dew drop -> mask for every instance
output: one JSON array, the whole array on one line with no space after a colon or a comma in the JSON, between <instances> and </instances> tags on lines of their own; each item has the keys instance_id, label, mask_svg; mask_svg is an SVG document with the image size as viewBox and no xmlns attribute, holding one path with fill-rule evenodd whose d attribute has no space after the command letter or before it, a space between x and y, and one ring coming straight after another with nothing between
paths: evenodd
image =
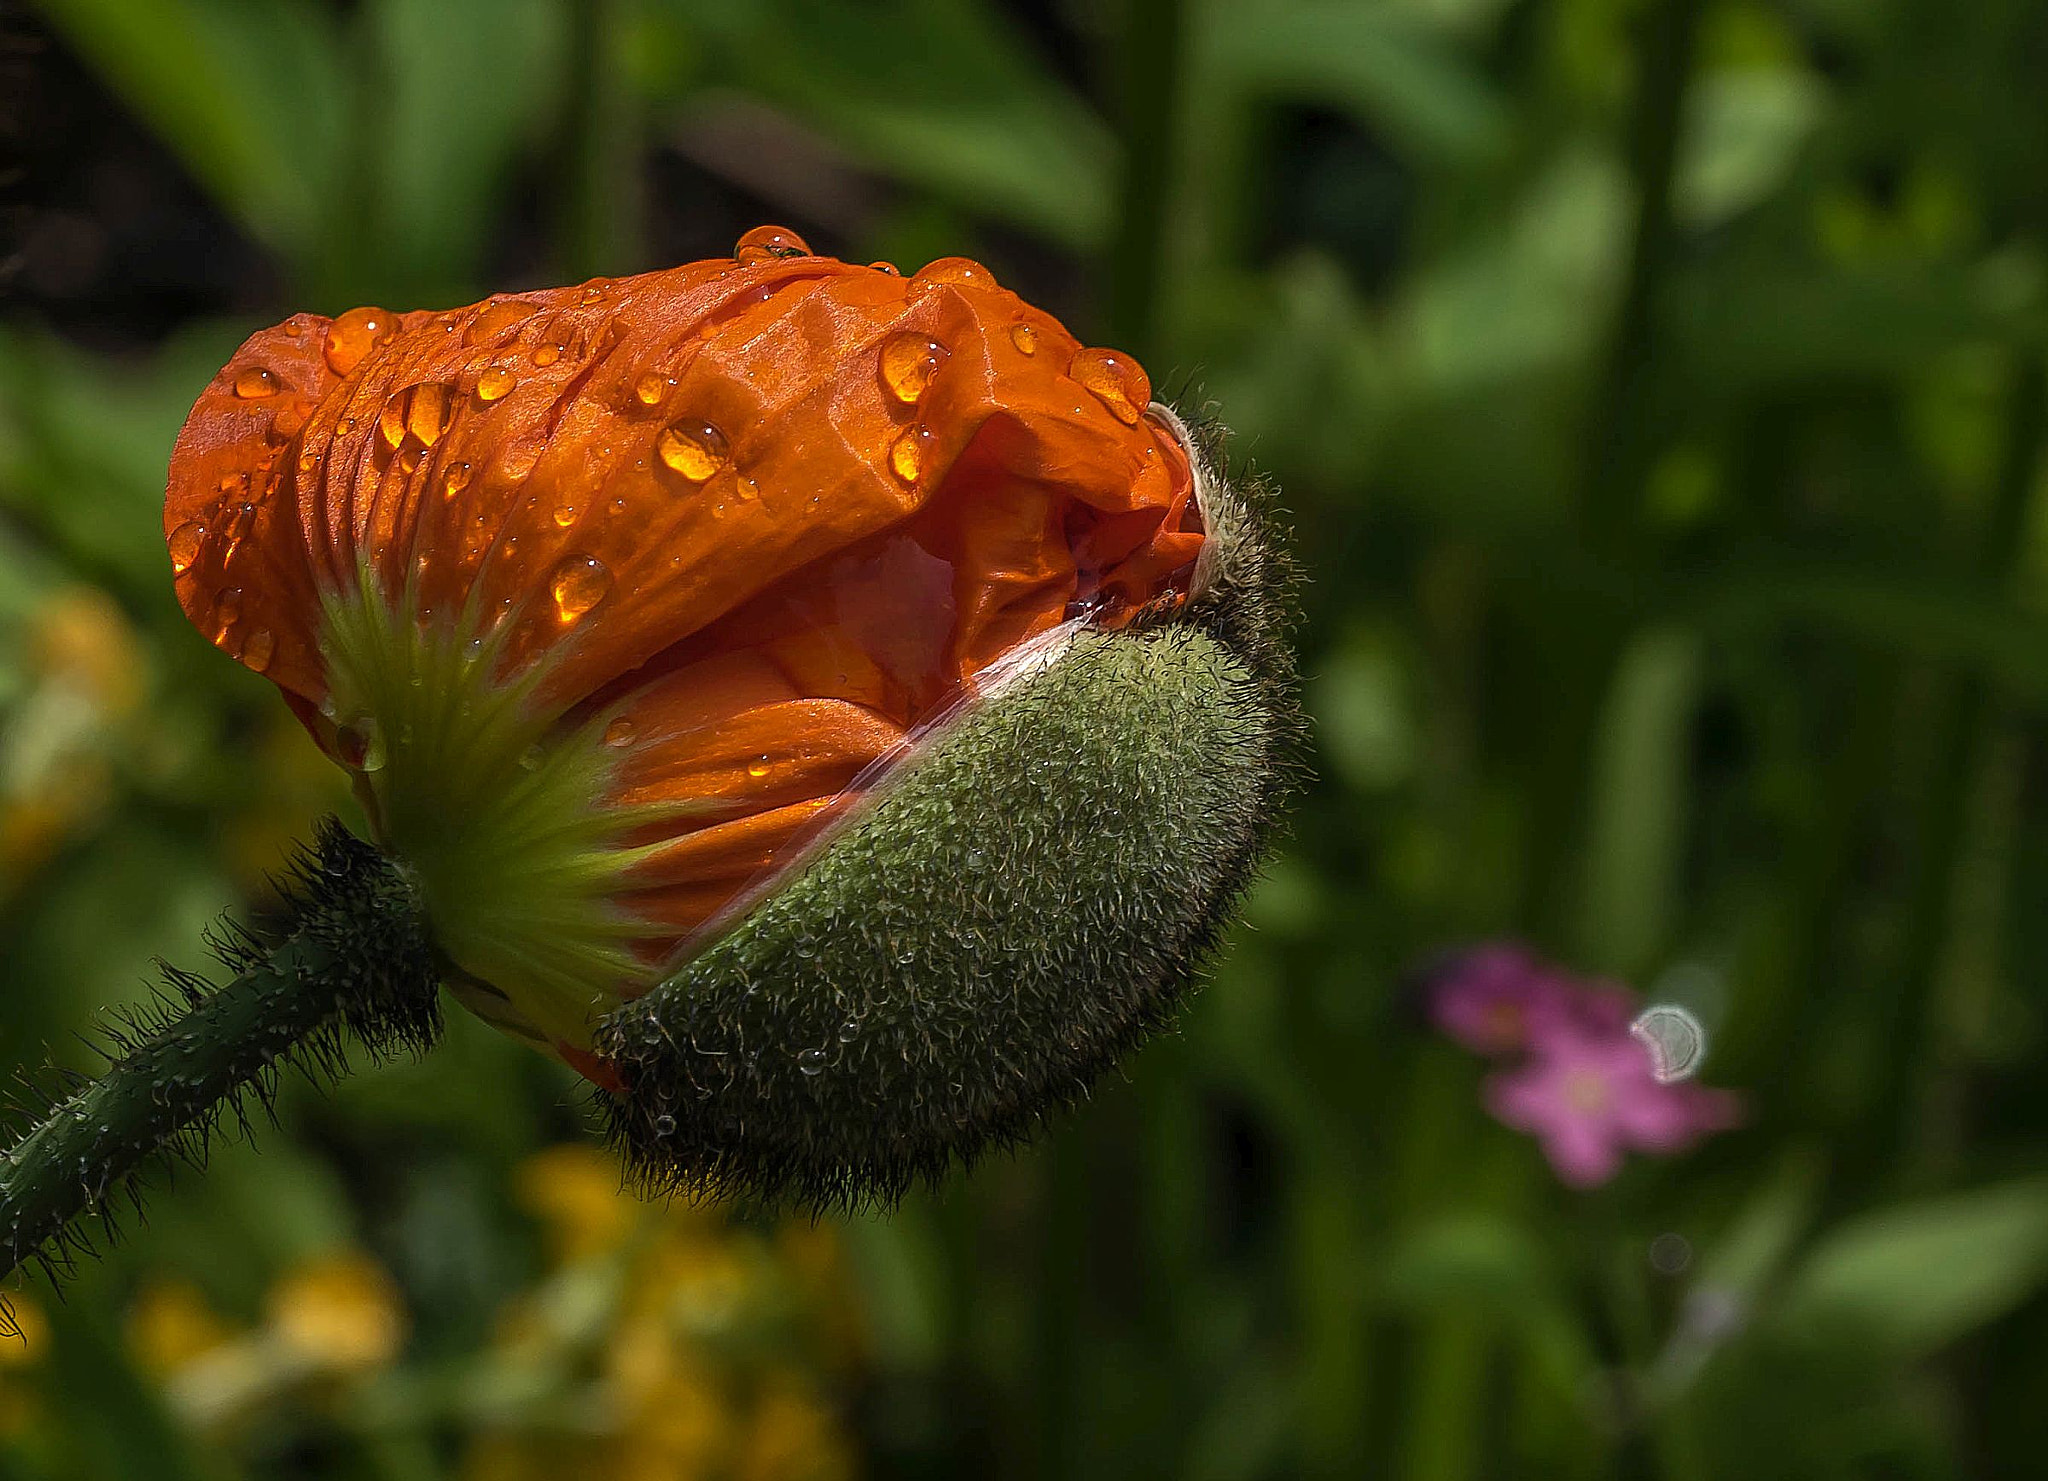
<instances>
[{"instance_id":1,"label":"dew drop","mask_svg":"<svg viewBox=\"0 0 2048 1481\"><path fill-rule=\"evenodd\" d=\"M614 718L603 731L603 743L609 747L620 748L630 744L635 734L635 727L631 721L624 717Z\"/></svg>"},{"instance_id":2,"label":"dew drop","mask_svg":"<svg viewBox=\"0 0 2048 1481\"><path fill-rule=\"evenodd\" d=\"M380 434L387 446L395 449L403 442L406 432L405 392L401 391L393 395L379 411L378 426Z\"/></svg>"},{"instance_id":3,"label":"dew drop","mask_svg":"<svg viewBox=\"0 0 2048 1481\"><path fill-rule=\"evenodd\" d=\"M940 258L928 263L911 278L912 290L921 290L943 285L973 286L979 288L993 288L997 286L992 274L982 265L968 258L955 256Z\"/></svg>"},{"instance_id":4,"label":"dew drop","mask_svg":"<svg viewBox=\"0 0 2048 1481\"><path fill-rule=\"evenodd\" d=\"M244 594L240 587L225 589L216 600L214 614L216 625L215 643L223 642L228 633L239 619L241 614L241 604Z\"/></svg>"},{"instance_id":5,"label":"dew drop","mask_svg":"<svg viewBox=\"0 0 2048 1481\"><path fill-rule=\"evenodd\" d=\"M339 728L337 735L337 752L344 765L365 772L381 771L388 758L388 748L380 725L374 717L362 716Z\"/></svg>"},{"instance_id":6,"label":"dew drop","mask_svg":"<svg viewBox=\"0 0 2048 1481\"><path fill-rule=\"evenodd\" d=\"M174 576L183 576L198 562L206 530L202 522L188 521L177 527L169 538L169 550Z\"/></svg>"},{"instance_id":7,"label":"dew drop","mask_svg":"<svg viewBox=\"0 0 2048 1481\"><path fill-rule=\"evenodd\" d=\"M295 398L277 411L272 424L272 432L280 438L290 438L299 432L313 409L313 403L303 398Z\"/></svg>"},{"instance_id":8,"label":"dew drop","mask_svg":"<svg viewBox=\"0 0 2048 1481\"><path fill-rule=\"evenodd\" d=\"M814 1047L803 1050L796 1056L799 1069L805 1076L816 1076L822 1073L827 1065L828 1055L826 1050Z\"/></svg>"},{"instance_id":9,"label":"dew drop","mask_svg":"<svg viewBox=\"0 0 2048 1481\"><path fill-rule=\"evenodd\" d=\"M1013 344L1020 353L1029 356L1035 354L1037 338L1036 332L1030 325L1020 323L1011 328L1010 337Z\"/></svg>"},{"instance_id":10,"label":"dew drop","mask_svg":"<svg viewBox=\"0 0 2048 1481\"><path fill-rule=\"evenodd\" d=\"M258 628L250 634L240 656L243 663L254 672L263 673L268 669L275 653L275 637L268 629Z\"/></svg>"},{"instance_id":11,"label":"dew drop","mask_svg":"<svg viewBox=\"0 0 2048 1481\"><path fill-rule=\"evenodd\" d=\"M565 504L556 508L553 512L552 519L557 528L566 529L573 525L577 517L578 511L574 505Z\"/></svg>"},{"instance_id":12,"label":"dew drop","mask_svg":"<svg viewBox=\"0 0 2048 1481\"><path fill-rule=\"evenodd\" d=\"M656 450L665 465L691 483L703 483L730 463L730 452L724 435L709 422L686 419L669 424L657 437Z\"/></svg>"},{"instance_id":13,"label":"dew drop","mask_svg":"<svg viewBox=\"0 0 2048 1481\"><path fill-rule=\"evenodd\" d=\"M901 403L913 405L919 400L939 368L949 356L949 350L937 341L915 331L905 331L893 335L884 341L878 354L878 372L884 388Z\"/></svg>"},{"instance_id":14,"label":"dew drop","mask_svg":"<svg viewBox=\"0 0 2048 1481\"><path fill-rule=\"evenodd\" d=\"M411 387L408 394L407 429L424 447L431 448L440 440L452 419L450 388L445 382L424 382Z\"/></svg>"},{"instance_id":15,"label":"dew drop","mask_svg":"<svg viewBox=\"0 0 2048 1481\"><path fill-rule=\"evenodd\" d=\"M396 326L393 317L382 308L360 307L348 311L336 318L328 328L323 348L324 359L337 375L347 376L377 344L392 334Z\"/></svg>"},{"instance_id":16,"label":"dew drop","mask_svg":"<svg viewBox=\"0 0 2048 1481\"><path fill-rule=\"evenodd\" d=\"M511 370L503 366L493 365L481 372L476 383L475 393L478 400L487 403L494 402L509 393L516 385L516 377Z\"/></svg>"},{"instance_id":17,"label":"dew drop","mask_svg":"<svg viewBox=\"0 0 2048 1481\"><path fill-rule=\"evenodd\" d=\"M749 777L759 779L767 776L771 768L770 757L764 752L746 766L746 770Z\"/></svg>"},{"instance_id":18,"label":"dew drop","mask_svg":"<svg viewBox=\"0 0 2048 1481\"><path fill-rule=\"evenodd\" d=\"M635 394L641 405L652 406L657 404L677 385L674 377L650 371L638 378L635 387Z\"/></svg>"},{"instance_id":19,"label":"dew drop","mask_svg":"<svg viewBox=\"0 0 2048 1481\"><path fill-rule=\"evenodd\" d=\"M464 343L478 344L490 341L529 318L537 311L537 305L519 298L493 301L480 310L464 332Z\"/></svg>"},{"instance_id":20,"label":"dew drop","mask_svg":"<svg viewBox=\"0 0 2048 1481\"><path fill-rule=\"evenodd\" d=\"M564 346L558 343L548 342L537 346L533 352L532 358L535 365L542 367L550 366L560 359Z\"/></svg>"},{"instance_id":21,"label":"dew drop","mask_svg":"<svg viewBox=\"0 0 2048 1481\"><path fill-rule=\"evenodd\" d=\"M1076 352L1069 366L1069 374L1107 407L1118 420L1127 425L1135 425L1151 402L1151 385L1143 369L1128 355L1102 348L1084 348Z\"/></svg>"},{"instance_id":22,"label":"dew drop","mask_svg":"<svg viewBox=\"0 0 2048 1481\"><path fill-rule=\"evenodd\" d=\"M892 276L900 276L900 269L893 263L883 260L877 260L868 264L869 268Z\"/></svg>"},{"instance_id":23,"label":"dew drop","mask_svg":"<svg viewBox=\"0 0 2048 1481\"><path fill-rule=\"evenodd\" d=\"M269 369L257 365L243 369L236 377L233 383L233 391L238 398L251 400L267 398L277 393L282 387L278 379Z\"/></svg>"},{"instance_id":24,"label":"dew drop","mask_svg":"<svg viewBox=\"0 0 2048 1481\"><path fill-rule=\"evenodd\" d=\"M558 566L551 580L550 589L560 623L567 624L575 621L600 602L608 592L612 582L611 572L603 563L588 555L571 554Z\"/></svg>"},{"instance_id":25,"label":"dew drop","mask_svg":"<svg viewBox=\"0 0 2048 1481\"><path fill-rule=\"evenodd\" d=\"M934 436L927 427L918 426L905 431L890 448L890 465L895 474L907 484L915 484L923 466L925 452Z\"/></svg>"},{"instance_id":26,"label":"dew drop","mask_svg":"<svg viewBox=\"0 0 2048 1481\"><path fill-rule=\"evenodd\" d=\"M859 1036L860 1026L857 1020L847 1018L840 1026L838 1032L838 1040L843 1044L851 1043Z\"/></svg>"},{"instance_id":27,"label":"dew drop","mask_svg":"<svg viewBox=\"0 0 2048 1481\"><path fill-rule=\"evenodd\" d=\"M666 1137L674 1133L677 1126L676 1118L671 1114L664 1112L653 1118L653 1128L657 1136Z\"/></svg>"},{"instance_id":28,"label":"dew drop","mask_svg":"<svg viewBox=\"0 0 2048 1481\"><path fill-rule=\"evenodd\" d=\"M751 264L782 258L812 255L809 246L799 235L785 227L764 224L747 232L738 239L733 252L734 261L743 264Z\"/></svg>"},{"instance_id":29,"label":"dew drop","mask_svg":"<svg viewBox=\"0 0 2048 1481\"><path fill-rule=\"evenodd\" d=\"M444 499L452 499L459 495L469 484L473 475L472 465L466 461L458 461L447 465L442 472L442 487Z\"/></svg>"}]
</instances>

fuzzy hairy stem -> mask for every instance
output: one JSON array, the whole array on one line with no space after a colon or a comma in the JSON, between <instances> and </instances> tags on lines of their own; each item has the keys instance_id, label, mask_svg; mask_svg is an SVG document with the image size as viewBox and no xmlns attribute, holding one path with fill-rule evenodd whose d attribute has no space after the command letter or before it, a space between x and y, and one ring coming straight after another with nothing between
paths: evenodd
<instances>
[{"instance_id":1,"label":"fuzzy hairy stem","mask_svg":"<svg viewBox=\"0 0 2048 1481\"><path fill-rule=\"evenodd\" d=\"M79 1216L96 1213L109 1232L122 1193L135 1201L138 1177L155 1161L179 1156L195 1162L224 1115L245 1125L248 1096L268 1104L284 1064L335 1076L344 1071L344 1029L376 1055L426 1047L439 1034L438 963L411 884L389 859L330 820L281 885L286 909L278 926L259 935L230 926L212 944L234 976L221 987L166 968L174 996L109 1028L108 1071L47 1109L0 1159L0 1229L6 1274L33 1258L52 1270L89 1246Z\"/></svg>"}]
</instances>

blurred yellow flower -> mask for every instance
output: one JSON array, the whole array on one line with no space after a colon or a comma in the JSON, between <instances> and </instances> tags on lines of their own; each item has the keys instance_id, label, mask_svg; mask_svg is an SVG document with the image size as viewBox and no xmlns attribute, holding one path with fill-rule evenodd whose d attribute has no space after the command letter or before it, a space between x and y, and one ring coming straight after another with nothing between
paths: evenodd
<instances>
[{"instance_id":1,"label":"blurred yellow flower","mask_svg":"<svg viewBox=\"0 0 2048 1481\"><path fill-rule=\"evenodd\" d=\"M502 1321L494 1390L523 1396L520 1404L497 1408L467 1454L463 1475L473 1481L662 1481L695 1476L755 1481L839 1481L854 1474L855 1443L827 1396L864 1349L838 1234L830 1225L801 1222L770 1230L739 1223L722 1210L680 1204L651 1208L621 1191L614 1160L590 1146L555 1147L528 1160L517 1173L516 1196L544 1224L557 1267L546 1283L521 1297ZM588 1424L591 1432L565 1436L564 1427Z\"/></svg>"},{"instance_id":2,"label":"blurred yellow flower","mask_svg":"<svg viewBox=\"0 0 2048 1481\"><path fill-rule=\"evenodd\" d=\"M525 1160L516 1176L517 1201L545 1225L552 1259L557 1263L573 1263L617 1247L640 1219L641 1205L622 1195L620 1172L614 1157L591 1145L566 1144L549 1148Z\"/></svg>"},{"instance_id":3,"label":"blurred yellow flower","mask_svg":"<svg viewBox=\"0 0 2048 1481\"><path fill-rule=\"evenodd\" d=\"M110 737L120 722L138 710L146 687L146 674L134 633L116 603L98 588L78 584L51 595L40 606L23 646L26 687L10 706L0 744L0 888L12 889L37 869L68 838L97 816L111 797Z\"/></svg>"},{"instance_id":4,"label":"blurred yellow flower","mask_svg":"<svg viewBox=\"0 0 2048 1481\"><path fill-rule=\"evenodd\" d=\"M316 1259L289 1272L271 1291L268 1302L271 1330L286 1347L321 1367L342 1371L360 1371L386 1364L396 1356L404 1340L406 1321L397 1291L383 1268L359 1253L343 1253Z\"/></svg>"},{"instance_id":5,"label":"blurred yellow flower","mask_svg":"<svg viewBox=\"0 0 2048 1481\"><path fill-rule=\"evenodd\" d=\"M154 1279L140 1290L128 1309L124 1326L128 1345L142 1367L160 1376L182 1367L221 1346L235 1334L232 1328L212 1307L194 1283L176 1276Z\"/></svg>"}]
</instances>

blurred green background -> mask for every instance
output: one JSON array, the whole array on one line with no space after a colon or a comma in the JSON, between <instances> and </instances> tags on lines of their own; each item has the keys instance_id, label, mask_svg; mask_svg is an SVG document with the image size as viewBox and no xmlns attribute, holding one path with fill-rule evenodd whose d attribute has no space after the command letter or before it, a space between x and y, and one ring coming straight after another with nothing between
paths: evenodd
<instances>
[{"instance_id":1,"label":"blurred green background","mask_svg":"<svg viewBox=\"0 0 2048 1481\"><path fill-rule=\"evenodd\" d=\"M879 1219L795 1223L623 1201L571 1076L459 1015L434 1058L286 1094L258 1149L227 1141L59 1299L35 1280L16 1298L27 1340L0 1344L0 1478L1331 1477L1954 1477L2034 1474L2048 1450L2048 1024L2048 510L2042 456L2048 335L2048 7L2026 0L43 0L0 6L0 124L9 134L0 393L0 1058L78 1063L93 1010L141 996L153 954L199 966L201 927L246 902L341 787L270 691L190 632L174 603L158 517L169 444L192 398L243 335L296 309L410 308L716 255L764 220L854 260L972 254L1090 340L1137 350L1167 393L1216 402L1246 455L1282 483L1310 580L1302 648L1319 781L1182 1035L1147 1049L1054 1136ZM1706 1078L1745 1096L1744 1128L1576 1193L1480 1105L1482 1066L1429 1030L1403 974L1447 946L1505 937L1697 1012L1713 1037Z\"/></svg>"}]
</instances>

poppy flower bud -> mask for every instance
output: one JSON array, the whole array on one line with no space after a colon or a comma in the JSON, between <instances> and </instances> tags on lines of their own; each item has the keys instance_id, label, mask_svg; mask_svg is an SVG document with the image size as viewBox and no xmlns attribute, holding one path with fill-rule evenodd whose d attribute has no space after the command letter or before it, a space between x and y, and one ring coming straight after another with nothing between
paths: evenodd
<instances>
[{"instance_id":1,"label":"poppy flower bud","mask_svg":"<svg viewBox=\"0 0 2048 1481\"><path fill-rule=\"evenodd\" d=\"M811 255L791 233L763 227L726 259L434 312L300 315L249 339L198 400L173 453L164 521L181 604L214 643L275 682L320 746L348 771L377 840L415 879L456 997L493 1024L562 1057L608 1091L618 1137L650 1179L828 1199L893 1194L952 1155L1022 1131L1165 1018L1261 852L1288 775L1293 727L1275 558L1206 443L1161 404L1128 356L1085 346L966 259L938 260L911 277Z\"/></svg>"}]
</instances>

